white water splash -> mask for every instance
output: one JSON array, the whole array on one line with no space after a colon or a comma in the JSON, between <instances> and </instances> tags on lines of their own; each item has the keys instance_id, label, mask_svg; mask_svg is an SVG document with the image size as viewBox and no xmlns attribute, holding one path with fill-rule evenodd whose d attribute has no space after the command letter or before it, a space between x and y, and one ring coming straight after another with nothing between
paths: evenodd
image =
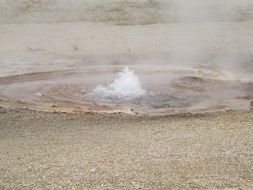
<instances>
[{"instance_id":1,"label":"white water splash","mask_svg":"<svg viewBox=\"0 0 253 190\"><path fill-rule=\"evenodd\" d=\"M96 99L108 101L129 101L140 97L144 95L145 95L146 91L142 89L141 84L138 77L127 67L126 66L123 70L118 73L116 78L112 83L107 86L98 85L92 92L92 96L96 98Z\"/></svg>"}]
</instances>

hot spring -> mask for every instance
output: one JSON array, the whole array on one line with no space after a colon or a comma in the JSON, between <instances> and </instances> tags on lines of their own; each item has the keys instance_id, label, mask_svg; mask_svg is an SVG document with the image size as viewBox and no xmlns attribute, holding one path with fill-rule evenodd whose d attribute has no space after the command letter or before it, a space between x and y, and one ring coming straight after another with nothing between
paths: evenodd
<instances>
[{"instance_id":1,"label":"hot spring","mask_svg":"<svg viewBox=\"0 0 253 190\"><path fill-rule=\"evenodd\" d=\"M40 110L70 111L115 112L127 112L132 111L135 113L174 113L202 111L250 109L252 105L253 91L253 83L230 78L231 76L226 73L218 72L213 70L201 69L172 68L168 66L157 67L129 66L131 67L112 66L91 67L81 70L58 71L26 74L0 78L0 95L1 103L5 102L5 105Z\"/></svg>"},{"instance_id":2,"label":"hot spring","mask_svg":"<svg viewBox=\"0 0 253 190\"><path fill-rule=\"evenodd\" d=\"M110 112L155 113L201 112L206 111L251 109L253 105L253 4L251 0L222 0L218 1L208 0L112 0L99 1L89 0L80 0L76 1L66 0L24 0L16 1L2 0L0 4L1 11L0 16L0 106L7 107L16 107L24 109L64 112Z\"/></svg>"}]
</instances>

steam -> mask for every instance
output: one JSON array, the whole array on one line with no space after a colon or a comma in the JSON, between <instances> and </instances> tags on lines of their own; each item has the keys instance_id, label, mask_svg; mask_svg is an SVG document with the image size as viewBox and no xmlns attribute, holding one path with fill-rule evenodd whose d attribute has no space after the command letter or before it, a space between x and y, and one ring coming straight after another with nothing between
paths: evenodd
<instances>
[{"instance_id":1,"label":"steam","mask_svg":"<svg viewBox=\"0 0 253 190\"><path fill-rule=\"evenodd\" d=\"M217 1L211 0L167 0L167 2L171 2L172 7L174 8L177 21L186 22L190 21L190 22L194 21L198 22L199 21L232 21L245 20L252 19L252 10L253 2L250 0L221 0Z\"/></svg>"},{"instance_id":2,"label":"steam","mask_svg":"<svg viewBox=\"0 0 253 190\"><path fill-rule=\"evenodd\" d=\"M126 66L123 70L118 73L116 78L112 83L107 86L98 85L92 92L92 96L96 98L97 99L107 101L129 101L138 98L146 94L145 90L142 89L141 84L138 77L127 67Z\"/></svg>"}]
</instances>

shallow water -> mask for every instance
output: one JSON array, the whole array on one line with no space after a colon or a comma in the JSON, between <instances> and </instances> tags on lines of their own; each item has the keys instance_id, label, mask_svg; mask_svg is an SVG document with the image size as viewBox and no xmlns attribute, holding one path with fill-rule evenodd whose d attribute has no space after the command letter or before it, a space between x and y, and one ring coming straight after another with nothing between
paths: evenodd
<instances>
[{"instance_id":1,"label":"shallow water","mask_svg":"<svg viewBox=\"0 0 253 190\"><path fill-rule=\"evenodd\" d=\"M131 68L139 78L144 93L140 94L122 94L122 92L110 92L112 96L108 96L108 90L105 86L101 95L101 91L94 91L98 85L109 86L117 78L117 74L123 67L99 68L91 68L80 71L74 71L39 73L1 78L0 81L0 98L1 100L27 103L28 108L30 103L35 104L45 104L50 103L62 107L77 108L81 107L91 111L100 111L132 109L138 112L156 112L181 111L185 112L192 111L206 111L236 109L248 109L252 107L253 91L253 83L249 82L243 82L236 80L226 80L225 76L219 76L224 79L212 78L208 71L205 78L201 77L193 70L184 71L178 70L173 70L164 67L152 73L146 68L136 66ZM122 86L127 92L128 86ZM216 73L218 76L223 74Z\"/></svg>"}]
</instances>

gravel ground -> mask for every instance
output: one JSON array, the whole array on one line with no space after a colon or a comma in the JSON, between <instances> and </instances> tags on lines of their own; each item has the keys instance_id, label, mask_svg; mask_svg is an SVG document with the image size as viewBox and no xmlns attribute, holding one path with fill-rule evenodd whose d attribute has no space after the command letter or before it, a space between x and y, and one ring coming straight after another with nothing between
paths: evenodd
<instances>
[{"instance_id":1,"label":"gravel ground","mask_svg":"<svg viewBox=\"0 0 253 190\"><path fill-rule=\"evenodd\" d=\"M164 116L129 116L116 114L112 115L82 115L38 113L25 111L11 111L7 112L1 111L0 118L0 189L134 189L237 189L253 189L253 111L205 114Z\"/></svg>"}]
</instances>

